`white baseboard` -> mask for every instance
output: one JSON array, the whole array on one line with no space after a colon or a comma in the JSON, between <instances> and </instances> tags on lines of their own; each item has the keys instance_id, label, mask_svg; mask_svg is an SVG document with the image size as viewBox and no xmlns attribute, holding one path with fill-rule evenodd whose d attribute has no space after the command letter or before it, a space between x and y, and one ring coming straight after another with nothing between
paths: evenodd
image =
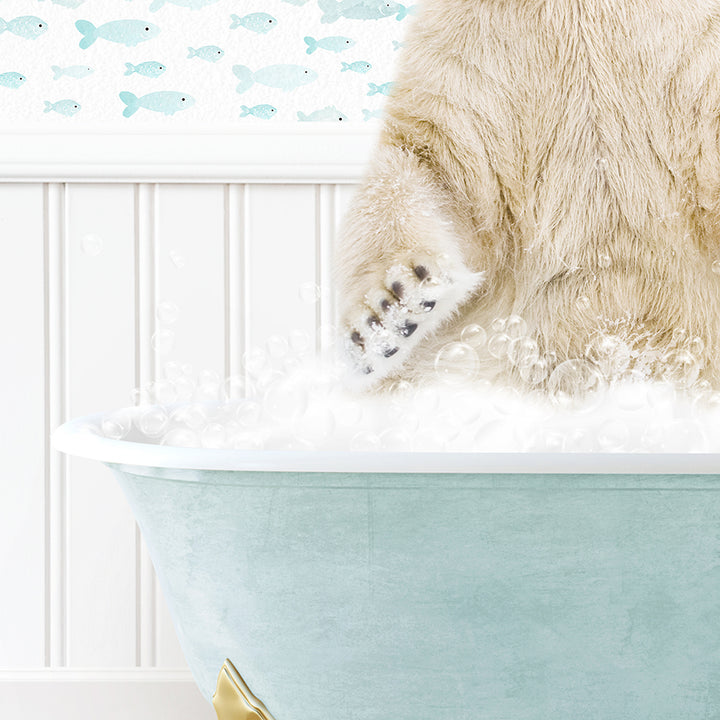
<instances>
[{"instance_id":1,"label":"white baseboard","mask_svg":"<svg viewBox=\"0 0 720 720\"><path fill-rule=\"evenodd\" d=\"M4 720L76 720L132 720L213 720L217 717L211 705L202 697L189 672L147 669L115 670L57 670L0 671L0 717Z\"/></svg>"}]
</instances>

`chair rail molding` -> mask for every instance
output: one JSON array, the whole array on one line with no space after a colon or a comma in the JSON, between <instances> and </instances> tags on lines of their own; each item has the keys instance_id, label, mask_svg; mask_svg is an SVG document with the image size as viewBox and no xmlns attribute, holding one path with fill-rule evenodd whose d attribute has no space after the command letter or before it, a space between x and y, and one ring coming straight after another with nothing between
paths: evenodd
<instances>
[{"instance_id":1,"label":"chair rail molding","mask_svg":"<svg viewBox=\"0 0 720 720\"><path fill-rule=\"evenodd\" d=\"M0 151L0 182L231 182L235 181L271 183L354 183L362 176L379 133L376 127L323 125L280 124L268 129L256 126L180 131L118 130L111 128L53 131L14 128L1 130L2 144Z\"/></svg>"}]
</instances>

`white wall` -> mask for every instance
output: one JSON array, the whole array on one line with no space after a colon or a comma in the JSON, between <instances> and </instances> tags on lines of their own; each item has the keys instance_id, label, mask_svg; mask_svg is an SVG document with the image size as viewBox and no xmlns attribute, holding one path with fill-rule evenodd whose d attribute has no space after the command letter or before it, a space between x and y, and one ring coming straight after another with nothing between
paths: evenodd
<instances>
[{"instance_id":1,"label":"white wall","mask_svg":"<svg viewBox=\"0 0 720 720\"><path fill-rule=\"evenodd\" d=\"M94 720L104 705L103 718L200 720L214 715L192 683L138 529L108 470L98 463L60 456L49 447L49 432L69 417L130 404L130 390L155 378L168 358L229 374L236 372L245 349L300 327L313 333L332 313L327 281L336 225L351 197L372 143L372 136L327 136L311 130L302 136L139 137L129 144L126 137L14 135L0 170L0 319L3 325L0 382L6 412L0 413L0 456L4 472L0 485L0 718ZM156 305L165 300L179 306L175 348L165 357L152 348ZM324 290L319 306L298 301L298 285L316 281Z\"/></svg>"}]
</instances>

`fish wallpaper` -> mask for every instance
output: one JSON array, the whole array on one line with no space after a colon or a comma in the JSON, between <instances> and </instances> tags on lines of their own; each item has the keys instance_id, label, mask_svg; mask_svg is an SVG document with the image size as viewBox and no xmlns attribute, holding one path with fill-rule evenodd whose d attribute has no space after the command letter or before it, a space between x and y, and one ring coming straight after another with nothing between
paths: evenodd
<instances>
[{"instance_id":1,"label":"fish wallpaper","mask_svg":"<svg viewBox=\"0 0 720 720\"><path fill-rule=\"evenodd\" d=\"M171 127L184 128L294 122L377 123L392 85L395 62L416 6L391 0L0 0L0 125L7 127L75 128Z\"/></svg>"}]
</instances>

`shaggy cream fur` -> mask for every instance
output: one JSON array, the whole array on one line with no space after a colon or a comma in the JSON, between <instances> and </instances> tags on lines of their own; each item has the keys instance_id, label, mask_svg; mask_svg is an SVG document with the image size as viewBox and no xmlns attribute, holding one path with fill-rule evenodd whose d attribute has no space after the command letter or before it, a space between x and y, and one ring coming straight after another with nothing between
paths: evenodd
<instances>
[{"instance_id":1,"label":"shaggy cream fur","mask_svg":"<svg viewBox=\"0 0 720 720\"><path fill-rule=\"evenodd\" d=\"M553 364L585 356L588 344L600 332L620 338L633 350L635 365L651 376L660 372L669 353L691 349L702 365L701 380L720 381L720 276L711 270L720 253L720 0L429 0L422 5L410 29L378 145L361 187L343 223L337 270L341 318L347 346L366 385L398 377L425 377L438 350L473 322L488 328L493 318L517 314L527 321L531 335ZM485 366L486 376L497 374L507 363Z\"/></svg>"}]
</instances>

